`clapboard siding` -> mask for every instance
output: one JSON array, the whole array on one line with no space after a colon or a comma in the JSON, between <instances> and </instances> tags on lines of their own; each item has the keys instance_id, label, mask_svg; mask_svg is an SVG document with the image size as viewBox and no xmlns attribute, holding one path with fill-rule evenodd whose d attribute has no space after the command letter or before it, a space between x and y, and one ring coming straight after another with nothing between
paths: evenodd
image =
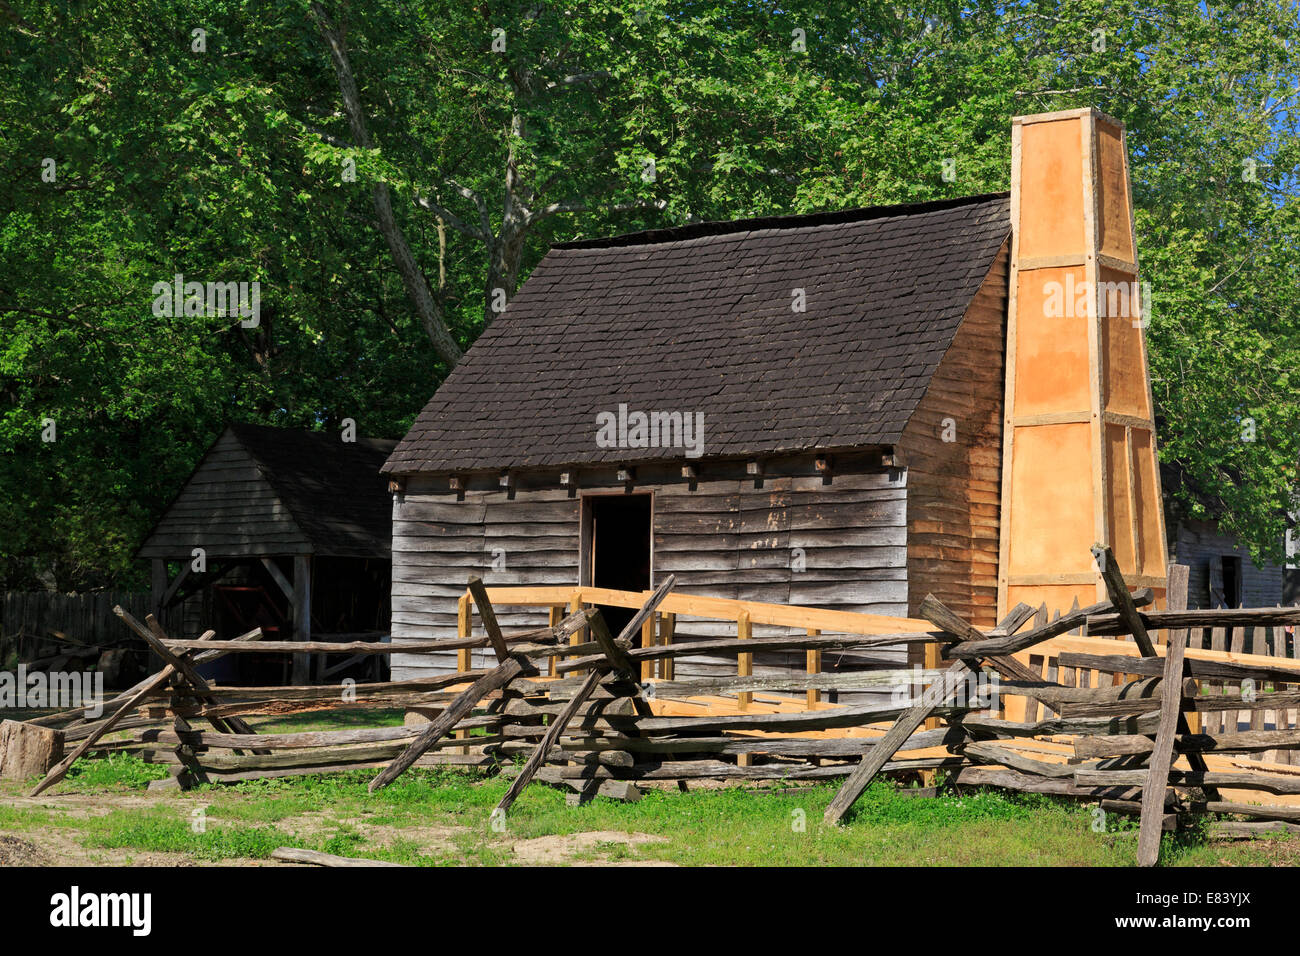
<instances>
[{"instance_id":1,"label":"clapboard siding","mask_svg":"<svg viewBox=\"0 0 1300 956\"><path fill-rule=\"evenodd\" d=\"M418 482L413 489L395 499L393 511L393 554L392 629L394 640L454 639L457 635L457 602L471 573L482 577L488 586L574 585L578 582L579 502L560 490L526 490L511 497L504 491L469 490L460 501L455 494L420 493ZM455 653L432 655L394 655L394 679L456 670ZM501 625L508 630L547 624L548 612L503 606L497 610ZM474 665L488 664L489 653L475 653Z\"/></svg>"},{"instance_id":2,"label":"clapboard siding","mask_svg":"<svg viewBox=\"0 0 1300 956\"><path fill-rule=\"evenodd\" d=\"M901 616L907 614L907 473L901 470L848 472L824 479L805 460L801 472L761 478L638 481L636 490L653 492L653 565L655 578L676 574L678 593ZM466 490L461 498L414 478L395 502L393 516L393 634L395 640L452 639L457 633L456 602L470 573L480 574L489 586L578 584L581 513L580 498L558 489ZM398 655L393 664L398 679L455 668L455 656L447 655ZM678 617L676 641L735 635L735 623ZM678 676L734 674L735 659L692 654L678 661ZM827 655L827 670L900 665L905 654L884 651L867 655ZM806 665L802 654L756 654L755 673L774 673ZM502 607L497 612L504 628L537 626L546 622L546 612ZM755 637L790 630L755 626ZM475 663L487 663L487 654L475 654Z\"/></svg>"},{"instance_id":3,"label":"clapboard siding","mask_svg":"<svg viewBox=\"0 0 1300 956\"><path fill-rule=\"evenodd\" d=\"M212 446L183 489L164 514L139 552L143 558L171 558L189 553L193 548L202 547L209 558L310 552L311 545L252 458L229 429Z\"/></svg>"},{"instance_id":4,"label":"clapboard siding","mask_svg":"<svg viewBox=\"0 0 1300 956\"><path fill-rule=\"evenodd\" d=\"M1235 539L1221 533L1213 521L1185 521L1178 524L1175 534L1173 561L1189 566L1188 605L1194 608L1212 608L1210 592L1210 566L1213 559L1232 555L1241 559L1242 589L1242 607L1268 607L1283 603L1283 569L1268 562L1262 567L1255 566L1247 548Z\"/></svg>"},{"instance_id":5,"label":"clapboard siding","mask_svg":"<svg viewBox=\"0 0 1300 956\"><path fill-rule=\"evenodd\" d=\"M909 611L914 616L922 599L930 592L977 626L992 626L996 617L1002 417L1004 394L1004 361L1008 276L1008 248L1004 246L970 305L948 351L930 381L929 388L905 430L902 447L909 475L908 518Z\"/></svg>"}]
</instances>

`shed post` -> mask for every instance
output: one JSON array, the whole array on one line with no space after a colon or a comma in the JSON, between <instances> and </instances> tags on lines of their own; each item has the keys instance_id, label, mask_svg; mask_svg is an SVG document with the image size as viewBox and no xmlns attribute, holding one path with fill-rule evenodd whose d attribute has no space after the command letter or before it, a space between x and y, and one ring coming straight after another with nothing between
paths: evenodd
<instances>
[{"instance_id":1,"label":"shed post","mask_svg":"<svg viewBox=\"0 0 1300 956\"><path fill-rule=\"evenodd\" d=\"M161 622L162 618L162 604L168 585L166 562L161 558L153 558L151 562L151 611Z\"/></svg>"},{"instance_id":2,"label":"shed post","mask_svg":"<svg viewBox=\"0 0 1300 956\"><path fill-rule=\"evenodd\" d=\"M151 561L151 596L150 605L152 612L159 621L164 621L163 604L168 586L168 573L165 559L154 557ZM162 668L163 662L152 649L146 648L148 656L147 665L152 672Z\"/></svg>"},{"instance_id":3,"label":"shed post","mask_svg":"<svg viewBox=\"0 0 1300 956\"><path fill-rule=\"evenodd\" d=\"M294 555L294 565L292 611L295 641L311 641L311 556L306 554ZM303 653L293 655L292 681L293 685L304 685L310 682L310 671L311 655Z\"/></svg>"}]
</instances>

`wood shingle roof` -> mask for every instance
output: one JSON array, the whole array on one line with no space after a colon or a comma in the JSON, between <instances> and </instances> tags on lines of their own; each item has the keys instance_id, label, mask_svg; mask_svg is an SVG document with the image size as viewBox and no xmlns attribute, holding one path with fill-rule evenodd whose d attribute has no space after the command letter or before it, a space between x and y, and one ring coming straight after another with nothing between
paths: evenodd
<instances>
[{"instance_id":1,"label":"wood shingle roof","mask_svg":"<svg viewBox=\"0 0 1300 956\"><path fill-rule=\"evenodd\" d=\"M431 399L383 469L398 474L609 464L684 458L683 448L600 447L597 414L629 410L703 413L703 458L889 446L898 440L1010 229L1008 197L999 194L848 212L717 223L557 245L544 257L502 315L480 338ZM807 311L791 308L802 288Z\"/></svg>"},{"instance_id":2,"label":"wood shingle roof","mask_svg":"<svg viewBox=\"0 0 1300 956\"><path fill-rule=\"evenodd\" d=\"M379 469L397 444L391 440L358 438L355 442L343 442L339 434L233 423L219 436L138 550L137 556L189 560L191 549L202 546L210 557L244 557L295 554L388 558L390 554L392 499Z\"/></svg>"}]
</instances>

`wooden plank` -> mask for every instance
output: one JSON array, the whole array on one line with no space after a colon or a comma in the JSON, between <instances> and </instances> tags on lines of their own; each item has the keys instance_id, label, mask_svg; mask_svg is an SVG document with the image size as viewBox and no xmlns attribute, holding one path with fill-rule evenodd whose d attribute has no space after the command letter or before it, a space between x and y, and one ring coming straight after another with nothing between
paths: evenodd
<instances>
[{"instance_id":1,"label":"wooden plank","mask_svg":"<svg viewBox=\"0 0 1300 956\"><path fill-rule=\"evenodd\" d=\"M660 616L660 637L659 644L666 648L672 645L675 637L676 619L676 614L669 612L662 612ZM659 675L663 680L671 681L675 679L675 659L671 656L666 656L660 659Z\"/></svg>"},{"instance_id":2,"label":"wooden plank","mask_svg":"<svg viewBox=\"0 0 1300 956\"><path fill-rule=\"evenodd\" d=\"M311 555L296 554L293 561L294 565L293 594L292 601L293 639L298 642L309 642L311 637L312 583L312 570ZM311 667L311 655L306 653L297 653L292 658L292 684L301 685L310 683Z\"/></svg>"},{"instance_id":3,"label":"wooden plank","mask_svg":"<svg viewBox=\"0 0 1300 956\"><path fill-rule=\"evenodd\" d=\"M737 652L737 677L742 678L752 676L753 670L753 653ZM752 639L752 626L749 615L746 611L742 611L737 620L737 640L746 642ZM738 696L739 707L746 710L752 703L752 692L741 692Z\"/></svg>"},{"instance_id":4,"label":"wooden plank","mask_svg":"<svg viewBox=\"0 0 1300 956\"><path fill-rule=\"evenodd\" d=\"M162 659L176 671L195 698L204 703L214 703L208 684L188 660L173 653L164 643L165 635L153 614L146 616L147 627L143 626L124 610L119 607L114 610ZM225 718L209 717L209 723L219 732L255 733L251 727L238 717Z\"/></svg>"},{"instance_id":5,"label":"wooden plank","mask_svg":"<svg viewBox=\"0 0 1300 956\"><path fill-rule=\"evenodd\" d=\"M405 865L391 862L359 858L349 858L301 848L281 847L273 851L272 858L281 861L335 868L380 867L404 867Z\"/></svg>"},{"instance_id":6,"label":"wooden plank","mask_svg":"<svg viewBox=\"0 0 1300 956\"><path fill-rule=\"evenodd\" d=\"M1300 607L1287 608L1258 608L1250 609L1232 608L1153 611L1139 612L1138 618L1147 631L1164 628L1283 626L1300 624ZM1089 636L1115 636L1130 633L1117 613L1097 613L1087 619L1087 632Z\"/></svg>"},{"instance_id":7,"label":"wooden plank","mask_svg":"<svg viewBox=\"0 0 1300 956\"><path fill-rule=\"evenodd\" d=\"M278 567L273 558L263 556L260 560L262 564L286 598L292 601L294 597L293 586Z\"/></svg>"},{"instance_id":8,"label":"wooden plank","mask_svg":"<svg viewBox=\"0 0 1300 956\"><path fill-rule=\"evenodd\" d=\"M653 614L642 623L640 646L645 647L655 647L655 622ZM656 663L652 658L642 661L640 676L643 681L652 679L655 675Z\"/></svg>"},{"instance_id":9,"label":"wooden plank","mask_svg":"<svg viewBox=\"0 0 1300 956\"><path fill-rule=\"evenodd\" d=\"M1118 562L1109 546L1094 545L1091 550L1111 602L1115 607L1120 621L1126 632L1132 634L1142 657L1152 657L1156 655L1155 648L1122 576Z\"/></svg>"},{"instance_id":10,"label":"wooden plank","mask_svg":"<svg viewBox=\"0 0 1300 956\"><path fill-rule=\"evenodd\" d=\"M1173 744L1181 708L1181 695L1166 692L1161 699L1160 719L1149 765L1148 776L1143 786L1137 859L1139 866L1153 867L1158 859L1165 794L1173 752ZM1166 689L1181 686L1187 630L1179 629L1171 631L1167 646L1162 683ZM1154 646L1149 654L1154 657ZM1148 637L1145 644L1151 645Z\"/></svg>"},{"instance_id":11,"label":"wooden plank","mask_svg":"<svg viewBox=\"0 0 1300 956\"><path fill-rule=\"evenodd\" d=\"M805 667L807 675L811 678L821 673L822 667L822 651L818 649L806 649L805 654ZM821 690L810 685L806 692L806 703L809 709L814 709L821 699ZM814 628L809 628L806 632L809 637L817 637L821 632Z\"/></svg>"},{"instance_id":12,"label":"wooden plank","mask_svg":"<svg viewBox=\"0 0 1300 956\"><path fill-rule=\"evenodd\" d=\"M609 667L613 668L625 679L631 680L638 672L636 665L628 655L628 648L614 639L610 634L599 609L593 608L585 610L585 618L589 630L608 662ZM588 682L584 681L582 687Z\"/></svg>"},{"instance_id":13,"label":"wooden plank","mask_svg":"<svg viewBox=\"0 0 1300 956\"><path fill-rule=\"evenodd\" d=\"M1211 787L1227 789L1259 790L1280 795L1300 795L1300 776L1272 775L1248 771L1230 772L1203 772L1174 769L1169 772L1169 785L1180 787ZM1145 786L1147 769L1131 770L1080 770L1075 775L1075 783L1082 786Z\"/></svg>"},{"instance_id":14,"label":"wooden plank","mask_svg":"<svg viewBox=\"0 0 1300 956\"><path fill-rule=\"evenodd\" d=\"M1220 678L1235 682L1247 679L1295 684L1300 682L1300 674L1293 670L1250 663L1228 663L1185 655L1185 672L1195 679ZM1158 676L1164 671L1161 658L1140 658L1122 654L1097 654L1062 652L1059 656L1063 665L1092 669L1107 673ZM1278 659L1260 658L1250 655L1250 661L1284 660ZM1112 644L1121 643L1106 641Z\"/></svg>"},{"instance_id":15,"label":"wooden plank","mask_svg":"<svg viewBox=\"0 0 1300 956\"><path fill-rule=\"evenodd\" d=\"M482 621L490 643L496 655L498 664L504 663L509 655L508 649L494 610L481 578L476 575L471 575L468 580L468 589Z\"/></svg>"},{"instance_id":16,"label":"wooden plank","mask_svg":"<svg viewBox=\"0 0 1300 956\"><path fill-rule=\"evenodd\" d=\"M1090 616L1100 614L1113 605L1107 600L1081 609L1074 609L1063 615L1058 615L1052 622L1015 635L968 642L948 649L947 655L951 657L977 658L992 654L1008 655L1027 649L1045 641L1067 633L1087 623ZM1143 588L1132 596L1134 604L1139 607L1149 604L1154 600L1154 592L1149 588Z\"/></svg>"},{"instance_id":17,"label":"wooden plank","mask_svg":"<svg viewBox=\"0 0 1300 956\"><path fill-rule=\"evenodd\" d=\"M1300 730L1271 730L1217 733L1213 735L1203 733L1179 734L1174 737L1174 753L1232 753L1263 752L1273 749L1290 750L1300 748ZM1074 743L1076 757L1115 756L1152 753L1155 743L1148 735L1112 735L1076 739Z\"/></svg>"}]
</instances>

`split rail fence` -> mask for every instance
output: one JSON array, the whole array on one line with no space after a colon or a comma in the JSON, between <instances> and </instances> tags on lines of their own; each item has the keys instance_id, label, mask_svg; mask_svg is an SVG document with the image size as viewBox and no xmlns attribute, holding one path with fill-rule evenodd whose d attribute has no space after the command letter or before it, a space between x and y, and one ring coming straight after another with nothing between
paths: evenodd
<instances>
[{"instance_id":1,"label":"split rail fence","mask_svg":"<svg viewBox=\"0 0 1300 956\"><path fill-rule=\"evenodd\" d=\"M45 754L36 794L60 781L76 758L128 749L171 765L170 786L373 767L372 791L386 786L413 765L475 765L513 777L498 810L505 813L530 781L570 787L581 799L599 794L633 800L646 785L689 786L689 781L843 781L824 818L838 824L876 775L943 775L945 786L988 786L1073 797L1140 818L1138 861L1154 863L1161 832L1205 812L1249 818L1213 825L1226 837L1300 827L1300 776L1289 759L1300 747L1300 665L1292 634L1300 609L1185 610L1186 568L1171 568L1166 610L1152 610L1151 590L1129 591L1108 549L1093 549L1109 597L1047 620L1046 610L1020 605L985 633L928 596L916 620L672 594L672 576L649 595L593 589L487 589L474 577L460 605L461 635L456 641L336 644L264 641L258 631L227 641L170 639L155 619L118 614L168 665L106 704L98 717L81 709L4 727L0 772L31 771L24 755ZM195 667L226 653L317 652L460 653L457 673L375 685L249 688L213 687ZM895 701L842 706L820 699L828 691L880 689L880 672L825 673L822 652L919 645L933 648L919 684ZM245 717L380 707L415 711L430 719L418 725L291 733L255 733ZM735 656L735 676L678 678L673 662L681 653ZM506 635L497 622L496 606L550 607L549 625ZM735 622L735 636L674 642L678 616ZM801 653L806 667L777 675L753 675L753 654L775 650ZM616 637L592 603L632 608L636 613ZM754 625L793 629L794 634L755 636ZM476 649L492 652L486 667L470 667ZM895 669L891 681L915 676ZM476 610L482 634L471 631Z\"/></svg>"}]
</instances>

